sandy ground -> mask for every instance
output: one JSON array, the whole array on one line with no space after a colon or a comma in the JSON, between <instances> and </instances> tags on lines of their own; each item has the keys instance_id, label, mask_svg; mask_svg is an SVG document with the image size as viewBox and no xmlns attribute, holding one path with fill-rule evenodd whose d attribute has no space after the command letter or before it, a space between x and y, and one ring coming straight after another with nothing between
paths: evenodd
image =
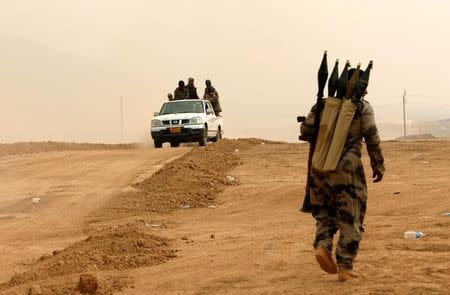
<instances>
[{"instance_id":1,"label":"sandy ground","mask_svg":"<svg viewBox=\"0 0 450 295\"><path fill-rule=\"evenodd\" d=\"M83 223L84 217L101 205L114 194L127 188L136 178L148 176L163 166L163 164L184 154L190 148L156 150L152 149L132 149L118 150L112 145L103 150L67 151L8 156L0 158L0 237L0 281L5 281L16 271L22 270L23 266L20 262L26 262L30 259L65 247L85 236L83 232ZM41 151L41 146L37 143L38 147L27 148L26 151ZM37 204L32 203L32 197L41 197L41 202Z\"/></svg>"},{"instance_id":2,"label":"sandy ground","mask_svg":"<svg viewBox=\"0 0 450 295\"><path fill-rule=\"evenodd\" d=\"M314 231L314 220L308 215L297 212L304 191L307 146L300 144L255 144L236 153L240 165L227 173L237 179L238 185L228 185L214 200L215 208L201 208L179 209L168 213L151 212L111 218L96 226L117 226L121 224L137 224L153 235L170 238L179 256L162 264L115 271L133 278L134 282L119 294L400 294L447 294L450 287L450 217L441 216L442 212L450 212L450 142L428 142L384 142L383 147L388 171L382 184L369 184L368 213L366 219L366 231L356 265L363 278L354 282L338 283L335 276L323 273L315 262L311 245ZM55 249L60 249L83 237L84 217L137 179L145 179L163 162L183 154L187 149L163 149L143 154L136 150L112 151L57 152L0 158L0 231L0 279L7 281L13 272L28 269L23 263ZM420 230L428 235L419 240L405 240L402 233L407 230ZM31 197L37 194L43 196L43 202L37 207L31 205ZM144 227L144 222L162 224L157 227ZM1 294L13 294L7 290Z\"/></svg>"}]
</instances>

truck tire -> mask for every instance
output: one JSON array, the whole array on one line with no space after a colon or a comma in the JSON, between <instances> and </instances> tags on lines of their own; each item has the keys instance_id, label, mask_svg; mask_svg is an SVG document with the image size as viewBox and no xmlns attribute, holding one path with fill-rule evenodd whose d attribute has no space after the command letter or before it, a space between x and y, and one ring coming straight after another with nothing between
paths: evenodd
<instances>
[{"instance_id":1,"label":"truck tire","mask_svg":"<svg viewBox=\"0 0 450 295\"><path fill-rule=\"evenodd\" d=\"M207 135L208 131L206 125L205 128L201 137L199 141L199 146L205 146L207 142Z\"/></svg>"},{"instance_id":2,"label":"truck tire","mask_svg":"<svg viewBox=\"0 0 450 295\"><path fill-rule=\"evenodd\" d=\"M154 147L157 148L162 148L163 144L162 141L156 140L154 140Z\"/></svg>"},{"instance_id":3,"label":"truck tire","mask_svg":"<svg viewBox=\"0 0 450 295\"><path fill-rule=\"evenodd\" d=\"M211 140L213 142L217 142L221 140L222 139L222 135L221 126L219 126L218 129L216 136Z\"/></svg>"},{"instance_id":4,"label":"truck tire","mask_svg":"<svg viewBox=\"0 0 450 295\"><path fill-rule=\"evenodd\" d=\"M181 144L177 141L172 141L171 140L170 145L172 148L177 147L181 146L179 145Z\"/></svg>"},{"instance_id":5,"label":"truck tire","mask_svg":"<svg viewBox=\"0 0 450 295\"><path fill-rule=\"evenodd\" d=\"M222 138L222 133L221 126L219 126L218 129L215 139L216 142L220 141Z\"/></svg>"}]
</instances>

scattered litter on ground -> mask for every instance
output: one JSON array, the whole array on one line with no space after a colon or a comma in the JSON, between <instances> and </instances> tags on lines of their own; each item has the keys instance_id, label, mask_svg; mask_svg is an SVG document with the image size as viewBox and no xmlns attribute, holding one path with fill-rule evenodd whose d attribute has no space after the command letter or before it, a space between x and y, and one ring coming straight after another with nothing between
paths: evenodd
<instances>
[{"instance_id":1,"label":"scattered litter on ground","mask_svg":"<svg viewBox=\"0 0 450 295\"><path fill-rule=\"evenodd\" d=\"M235 178L232 176L226 176L227 183L234 183L235 182Z\"/></svg>"},{"instance_id":2,"label":"scattered litter on ground","mask_svg":"<svg viewBox=\"0 0 450 295\"><path fill-rule=\"evenodd\" d=\"M32 203L36 204L40 202L41 200L42 199L38 197L34 197L33 199L32 197Z\"/></svg>"},{"instance_id":3,"label":"scattered litter on ground","mask_svg":"<svg viewBox=\"0 0 450 295\"><path fill-rule=\"evenodd\" d=\"M234 151L235 153L239 153L240 151L240 150L236 148Z\"/></svg>"},{"instance_id":4,"label":"scattered litter on ground","mask_svg":"<svg viewBox=\"0 0 450 295\"><path fill-rule=\"evenodd\" d=\"M183 236L182 238L181 236L181 240L186 240L184 241L188 240L187 236Z\"/></svg>"},{"instance_id":5,"label":"scattered litter on ground","mask_svg":"<svg viewBox=\"0 0 450 295\"><path fill-rule=\"evenodd\" d=\"M421 164L429 164L429 162L427 161L422 161Z\"/></svg>"},{"instance_id":6,"label":"scattered litter on ground","mask_svg":"<svg viewBox=\"0 0 450 295\"><path fill-rule=\"evenodd\" d=\"M448 212L440 214L443 216L447 216L450 217L450 212Z\"/></svg>"},{"instance_id":7,"label":"scattered litter on ground","mask_svg":"<svg viewBox=\"0 0 450 295\"><path fill-rule=\"evenodd\" d=\"M392 193L395 195L401 194L400 193L402 192L397 191L397 192Z\"/></svg>"},{"instance_id":8,"label":"scattered litter on ground","mask_svg":"<svg viewBox=\"0 0 450 295\"><path fill-rule=\"evenodd\" d=\"M419 239L425 236L426 235L422 232L418 231L406 231L404 234L404 238L407 239Z\"/></svg>"},{"instance_id":9,"label":"scattered litter on ground","mask_svg":"<svg viewBox=\"0 0 450 295\"><path fill-rule=\"evenodd\" d=\"M422 216L419 218L423 221L428 221L433 218L430 216Z\"/></svg>"},{"instance_id":10,"label":"scattered litter on ground","mask_svg":"<svg viewBox=\"0 0 450 295\"><path fill-rule=\"evenodd\" d=\"M215 238L215 234L211 234L210 236L212 240L213 239Z\"/></svg>"},{"instance_id":11,"label":"scattered litter on ground","mask_svg":"<svg viewBox=\"0 0 450 295\"><path fill-rule=\"evenodd\" d=\"M146 228L147 227L158 228L162 226L161 224L155 224L145 223Z\"/></svg>"},{"instance_id":12,"label":"scattered litter on ground","mask_svg":"<svg viewBox=\"0 0 450 295\"><path fill-rule=\"evenodd\" d=\"M214 205L210 205L209 208L211 209L215 209L217 207Z\"/></svg>"},{"instance_id":13,"label":"scattered litter on ground","mask_svg":"<svg viewBox=\"0 0 450 295\"><path fill-rule=\"evenodd\" d=\"M180 205L180 208L183 209L187 209L191 208L191 205L187 204L185 205Z\"/></svg>"},{"instance_id":14,"label":"scattered litter on ground","mask_svg":"<svg viewBox=\"0 0 450 295\"><path fill-rule=\"evenodd\" d=\"M415 153L414 156L416 157L423 156L423 154L419 153Z\"/></svg>"},{"instance_id":15,"label":"scattered litter on ground","mask_svg":"<svg viewBox=\"0 0 450 295\"><path fill-rule=\"evenodd\" d=\"M266 143L265 142L261 142L261 145L266 145Z\"/></svg>"}]
</instances>

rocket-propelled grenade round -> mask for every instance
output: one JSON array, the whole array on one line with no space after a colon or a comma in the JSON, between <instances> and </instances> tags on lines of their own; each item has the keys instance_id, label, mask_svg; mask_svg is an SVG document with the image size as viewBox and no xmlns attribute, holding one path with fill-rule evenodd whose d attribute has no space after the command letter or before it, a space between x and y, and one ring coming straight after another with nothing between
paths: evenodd
<instances>
[{"instance_id":1,"label":"rocket-propelled grenade round","mask_svg":"<svg viewBox=\"0 0 450 295\"><path fill-rule=\"evenodd\" d=\"M373 61L370 61L366 69L357 82L354 97L354 99L352 100L356 101L360 100L364 95L369 83L370 74L371 70L373 67Z\"/></svg>"},{"instance_id":2,"label":"rocket-propelled grenade round","mask_svg":"<svg viewBox=\"0 0 450 295\"><path fill-rule=\"evenodd\" d=\"M357 67L354 72L352 76L349 81L345 97L346 99L350 99L353 98L354 90L355 92L356 85L359 79L361 63L358 63Z\"/></svg>"},{"instance_id":3,"label":"rocket-propelled grenade round","mask_svg":"<svg viewBox=\"0 0 450 295\"><path fill-rule=\"evenodd\" d=\"M318 92L317 97L321 99L322 97L323 99L323 94L325 85L328 78L328 74L327 57L327 51L324 51L324 52L321 64L319 68L318 75Z\"/></svg>"},{"instance_id":4,"label":"rocket-propelled grenade round","mask_svg":"<svg viewBox=\"0 0 450 295\"><path fill-rule=\"evenodd\" d=\"M336 97L338 98L342 98L345 96L348 82L348 69L350 66L350 62L347 60L344 68L336 84L337 89L337 93Z\"/></svg>"},{"instance_id":5,"label":"rocket-propelled grenade round","mask_svg":"<svg viewBox=\"0 0 450 295\"><path fill-rule=\"evenodd\" d=\"M338 69L339 59L336 59L336 61L328 82L328 96L330 97L334 97L337 87L337 82L339 78L338 75Z\"/></svg>"}]
</instances>

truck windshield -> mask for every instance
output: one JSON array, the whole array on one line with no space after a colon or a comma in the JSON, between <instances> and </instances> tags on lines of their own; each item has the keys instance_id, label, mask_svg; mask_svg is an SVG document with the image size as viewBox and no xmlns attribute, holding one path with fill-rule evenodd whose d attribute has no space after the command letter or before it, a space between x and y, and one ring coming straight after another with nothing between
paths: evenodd
<instances>
[{"instance_id":1,"label":"truck windshield","mask_svg":"<svg viewBox=\"0 0 450 295\"><path fill-rule=\"evenodd\" d=\"M161 109L159 114L161 115L179 113L203 113L204 111L202 102L197 100L198 101L188 101L170 102L164 103Z\"/></svg>"}]
</instances>

